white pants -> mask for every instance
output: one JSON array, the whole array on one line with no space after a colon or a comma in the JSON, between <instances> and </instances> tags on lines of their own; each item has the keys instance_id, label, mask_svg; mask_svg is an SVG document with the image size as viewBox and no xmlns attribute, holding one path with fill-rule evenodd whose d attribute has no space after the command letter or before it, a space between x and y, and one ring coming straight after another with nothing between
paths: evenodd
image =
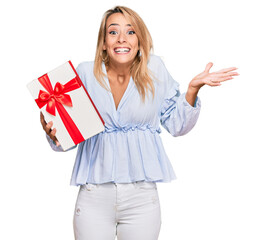
<instances>
[{"instance_id":1,"label":"white pants","mask_svg":"<svg viewBox=\"0 0 266 240\"><path fill-rule=\"evenodd\" d=\"M139 181L141 182L125 183L115 183L93 184L88 184L80 186L75 208L74 217L74 232L76 240L115 240L117 234L117 240L157 240L159 235L161 224L161 212L159 198L157 190L157 186L155 182L149 182Z\"/></svg>"}]
</instances>

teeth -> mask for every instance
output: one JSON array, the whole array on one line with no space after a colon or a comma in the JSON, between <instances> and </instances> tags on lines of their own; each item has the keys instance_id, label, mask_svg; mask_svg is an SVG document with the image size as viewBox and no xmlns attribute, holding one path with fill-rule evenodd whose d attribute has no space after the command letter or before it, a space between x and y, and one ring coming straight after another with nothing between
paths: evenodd
<instances>
[{"instance_id":1,"label":"teeth","mask_svg":"<svg viewBox=\"0 0 266 240\"><path fill-rule=\"evenodd\" d=\"M127 48L117 48L116 47L115 52L119 53L120 52L128 52L131 50Z\"/></svg>"}]
</instances>

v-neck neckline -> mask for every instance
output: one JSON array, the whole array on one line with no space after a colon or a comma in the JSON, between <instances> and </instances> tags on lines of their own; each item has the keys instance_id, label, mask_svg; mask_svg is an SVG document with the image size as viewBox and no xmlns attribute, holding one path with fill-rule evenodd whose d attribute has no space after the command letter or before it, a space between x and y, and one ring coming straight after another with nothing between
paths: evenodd
<instances>
[{"instance_id":1,"label":"v-neck neckline","mask_svg":"<svg viewBox=\"0 0 266 240\"><path fill-rule=\"evenodd\" d=\"M132 80L133 80L131 75L127 86L125 91L124 91L123 95L118 104L117 109L116 107L113 95L111 89L110 84L107 73L106 68L104 62L102 62L102 65L103 71L106 76L104 76L104 78L110 90L109 92L108 90L109 95L112 99L113 104L115 112L117 113L121 105L122 104L127 93L128 92L131 85Z\"/></svg>"}]
</instances>

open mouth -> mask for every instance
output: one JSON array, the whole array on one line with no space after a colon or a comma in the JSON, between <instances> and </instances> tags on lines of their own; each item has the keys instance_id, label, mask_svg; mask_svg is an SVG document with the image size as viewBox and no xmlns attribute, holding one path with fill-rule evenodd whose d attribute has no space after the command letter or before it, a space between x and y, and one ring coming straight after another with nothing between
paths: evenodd
<instances>
[{"instance_id":1,"label":"open mouth","mask_svg":"<svg viewBox=\"0 0 266 240\"><path fill-rule=\"evenodd\" d=\"M130 48L116 48L114 49L115 53L126 53L130 52Z\"/></svg>"}]
</instances>

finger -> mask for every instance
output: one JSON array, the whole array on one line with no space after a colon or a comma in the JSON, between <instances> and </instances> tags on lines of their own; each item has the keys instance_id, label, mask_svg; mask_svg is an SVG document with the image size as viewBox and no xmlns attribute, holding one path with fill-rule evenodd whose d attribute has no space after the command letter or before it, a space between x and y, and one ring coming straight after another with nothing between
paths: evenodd
<instances>
[{"instance_id":1,"label":"finger","mask_svg":"<svg viewBox=\"0 0 266 240\"><path fill-rule=\"evenodd\" d=\"M49 135L52 140L56 143L56 146L59 146L60 144L57 139L55 135L56 133L56 129L54 128Z\"/></svg>"},{"instance_id":2,"label":"finger","mask_svg":"<svg viewBox=\"0 0 266 240\"><path fill-rule=\"evenodd\" d=\"M232 78L227 78L225 79L218 80L220 81L218 82L222 82L234 79Z\"/></svg>"},{"instance_id":3,"label":"finger","mask_svg":"<svg viewBox=\"0 0 266 240\"><path fill-rule=\"evenodd\" d=\"M214 65L212 64L214 63L210 62L206 65L205 71L204 69L204 72L209 73L210 68Z\"/></svg>"},{"instance_id":4,"label":"finger","mask_svg":"<svg viewBox=\"0 0 266 240\"><path fill-rule=\"evenodd\" d=\"M237 76L240 75L236 72L230 72L224 73L220 73L214 72L216 73L211 73L210 76L221 77L233 76Z\"/></svg>"},{"instance_id":5,"label":"finger","mask_svg":"<svg viewBox=\"0 0 266 240\"><path fill-rule=\"evenodd\" d=\"M49 135L51 131L52 125L53 127L53 122L51 121L47 123L44 127L44 131Z\"/></svg>"},{"instance_id":6,"label":"finger","mask_svg":"<svg viewBox=\"0 0 266 240\"><path fill-rule=\"evenodd\" d=\"M41 123L43 126L47 124L44 118L44 116L42 112L40 112L40 119Z\"/></svg>"},{"instance_id":7,"label":"finger","mask_svg":"<svg viewBox=\"0 0 266 240\"><path fill-rule=\"evenodd\" d=\"M207 77L205 78L213 81L218 81L222 80L221 81L225 79L226 80L231 79L236 76L240 76L239 75L238 73L228 73L224 74L218 74L210 75Z\"/></svg>"},{"instance_id":8,"label":"finger","mask_svg":"<svg viewBox=\"0 0 266 240\"><path fill-rule=\"evenodd\" d=\"M52 131L48 134L47 134L55 143L59 141L58 140L55 136L55 132L52 132Z\"/></svg>"},{"instance_id":9,"label":"finger","mask_svg":"<svg viewBox=\"0 0 266 240\"><path fill-rule=\"evenodd\" d=\"M56 146L60 146L61 145L57 139L56 137L51 137L50 135L50 137L54 142L56 145Z\"/></svg>"},{"instance_id":10,"label":"finger","mask_svg":"<svg viewBox=\"0 0 266 240\"><path fill-rule=\"evenodd\" d=\"M61 145L57 139L55 142L57 147L59 147Z\"/></svg>"},{"instance_id":11,"label":"finger","mask_svg":"<svg viewBox=\"0 0 266 240\"><path fill-rule=\"evenodd\" d=\"M55 138L56 130L55 128L50 132L51 136Z\"/></svg>"},{"instance_id":12,"label":"finger","mask_svg":"<svg viewBox=\"0 0 266 240\"><path fill-rule=\"evenodd\" d=\"M212 78L207 79L208 82L208 80L214 83L217 83L229 80L233 79L233 77L229 76L226 77Z\"/></svg>"},{"instance_id":13,"label":"finger","mask_svg":"<svg viewBox=\"0 0 266 240\"><path fill-rule=\"evenodd\" d=\"M221 78L218 80L213 82L222 82L234 79L231 77L227 77L225 78Z\"/></svg>"},{"instance_id":14,"label":"finger","mask_svg":"<svg viewBox=\"0 0 266 240\"><path fill-rule=\"evenodd\" d=\"M53 122L51 121L47 123L46 128L51 129L53 125Z\"/></svg>"},{"instance_id":15,"label":"finger","mask_svg":"<svg viewBox=\"0 0 266 240\"><path fill-rule=\"evenodd\" d=\"M217 73L226 72L232 71L237 69L239 69L235 67L232 67L228 68L222 69L218 71L217 72Z\"/></svg>"},{"instance_id":16,"label":"finger","mask_svg":"<svg viewBox=\"0 0 266 240\"><path fill-rule=\"evenodd\" d=\"M205 83L207 84L206 85L212 86L212 87L216 86L220 86L222 84L218 82L219 83L215 82L209 81Z\"/></svg>"}]
</instances>

